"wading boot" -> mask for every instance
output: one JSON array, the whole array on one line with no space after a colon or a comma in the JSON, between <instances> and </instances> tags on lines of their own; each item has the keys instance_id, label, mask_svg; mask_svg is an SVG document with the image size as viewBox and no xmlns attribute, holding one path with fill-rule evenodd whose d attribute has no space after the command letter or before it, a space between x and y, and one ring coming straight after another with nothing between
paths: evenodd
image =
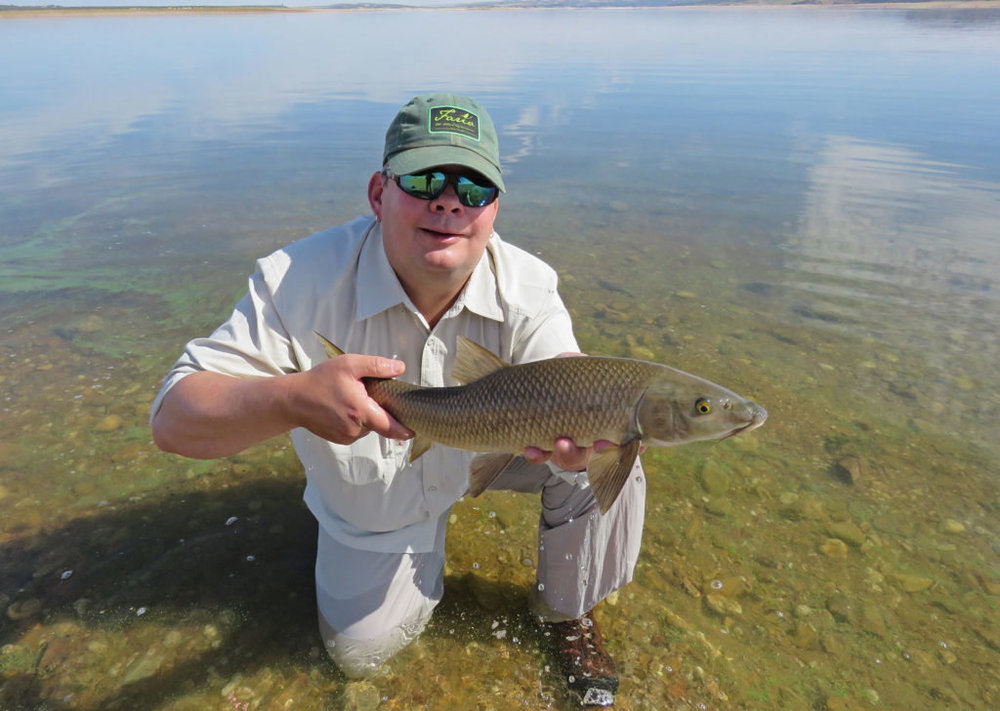
<instances>
[{"instance_id":1,"label":"wading boot","mask_svg":"<svg viewBox=\"0 0 1000 711\"><path fill-rule=\"evenodd\" d=\"M558 623L549 623L545 625L558 669L567 683L572 694L576 696L583 706L598 707L608 707L614 705L614 696L619 684L614 662L604 647L603 639L590 612L580 618Z\"/></svg>"}]
</instances>

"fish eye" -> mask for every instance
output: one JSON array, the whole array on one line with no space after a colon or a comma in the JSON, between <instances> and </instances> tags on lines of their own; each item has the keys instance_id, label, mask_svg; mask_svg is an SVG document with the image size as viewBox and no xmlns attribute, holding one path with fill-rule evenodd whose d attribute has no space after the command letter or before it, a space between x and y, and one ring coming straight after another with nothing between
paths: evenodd
<instances>
[{"instance_id":1,"label":"fish eye","mask_svg":"<svg viewBox=\"0 0 1000 711\"><path fill-rule=\"evenodd\" d=\"M704 398L699 398L695 403L695 410L698 414L705 415L709 414L712 410L711 404L709 400Z\"/></svg>"}]
</instances>

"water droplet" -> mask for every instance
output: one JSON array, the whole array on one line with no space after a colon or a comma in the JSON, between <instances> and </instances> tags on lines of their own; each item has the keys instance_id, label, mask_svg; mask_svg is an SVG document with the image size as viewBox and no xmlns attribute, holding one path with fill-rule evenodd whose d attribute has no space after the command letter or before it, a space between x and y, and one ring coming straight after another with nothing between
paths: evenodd
<instances>
[{"instance_id":1,"label":"water droplet","mask_svg":"<svg viewBox=\"0 0 1000 711\"><path fill-rule=\"evenodd\" d=\"M72 569L68 569L61 573L60 578L62 580L66 580L70 578L73 574L74 571Z\"/></svg>"},{"instance_id":2,"label":"water droplet","mask_svg":"<svg viewBox=\"0 0 1000 711\"><path fill-rule=\"evenodd\" d=\"M537 588L537 589L539 592L543 592L545 589L545 585L542 583L538 583Z\"/></svg>"},{"instance_id":3,"label":"water droplet","mask_svg":"<svg viewBox=\"0 0 1000 711\"><path fill-rule=\"evenodd\" d=\"M474 562L472 565L473 569L477 570L481 567L480 566L478 562Z\"/></svg>"},{"instance_id":4,"label":"water droplet","mask_svg":"<svg viewBox=\"0 0 1000 711\"><path fill-rule=\"evenodd\" d=\"M715 590L721 590L724 586L722 581L718 579L711 580L710 587Z\"/></svg>"},{"instance_id":5,"label":"water droplet","mask_svg":"<svg viewBox=\"0 0 1000 711\"><path fill-rule=\"evenodd\" d=\"M231 516L226 520L225 525L226 527L231 526L236 523L239 519L237 516Z\"/></svg>"}]
</instances>

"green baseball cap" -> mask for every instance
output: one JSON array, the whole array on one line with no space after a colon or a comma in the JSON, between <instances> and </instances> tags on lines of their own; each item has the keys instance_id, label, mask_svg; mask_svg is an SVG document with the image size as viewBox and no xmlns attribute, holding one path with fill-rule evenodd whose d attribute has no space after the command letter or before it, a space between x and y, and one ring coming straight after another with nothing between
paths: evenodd
<instances>
[{"instance_id":1,"label":"green baseball cap","mask_svg":"<svg viewBox=\"0 0 1000 711\"><path fill-rule=\"evenodd\" d=\"M479 103L469 97L447 93L416 96L399 111L386 132L383 164L399 175L418 173L433 167L448 165L465 166L483 175L503 192L505 188L501 175L497 136L491 117Z\"/></svg>"}]
</instances>

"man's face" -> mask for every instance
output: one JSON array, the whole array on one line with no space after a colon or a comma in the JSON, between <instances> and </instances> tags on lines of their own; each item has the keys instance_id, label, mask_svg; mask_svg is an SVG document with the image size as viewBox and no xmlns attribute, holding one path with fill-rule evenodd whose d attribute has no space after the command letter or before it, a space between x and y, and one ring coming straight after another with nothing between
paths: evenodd
<instances>
[{"instance_id":1,"label":"man's face","mask_svg":"<svg viewBox=\"0 0 1000 711\"><path fill-rule=\"evenodd\" d=\"M441 195L429 201L408 195L393 181L376 172L369 183L369 200L375 215L381 220L384 245L388 259L408 292L414 299L414 290L432 289L437 292L443 287L462 287L481 258L492 232L500 201L476 209L460 203L453 186L449 184ZM460 166L440 166L442 170L455 173L464 172ZM471 177L483 182L481 178L465 171Z\"/></svg>"}]
</instances>

